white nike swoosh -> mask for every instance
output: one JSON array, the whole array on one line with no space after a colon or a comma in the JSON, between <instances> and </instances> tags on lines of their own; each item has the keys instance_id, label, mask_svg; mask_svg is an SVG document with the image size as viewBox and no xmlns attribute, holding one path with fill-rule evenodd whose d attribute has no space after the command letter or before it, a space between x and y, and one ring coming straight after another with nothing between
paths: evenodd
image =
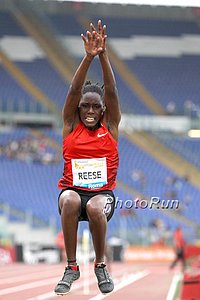
<instances>
[{"instance_id":1,"label":"white nike swoosh","mask_svg":"<svg viewBox=\"0 0 200 300\"><path fill-rule=\"evenodd\" d=\"M102 134L98 133L97 136L97 137L101 137L107 135L109 133L107 132Z\"/></svg>"}]
</instances>

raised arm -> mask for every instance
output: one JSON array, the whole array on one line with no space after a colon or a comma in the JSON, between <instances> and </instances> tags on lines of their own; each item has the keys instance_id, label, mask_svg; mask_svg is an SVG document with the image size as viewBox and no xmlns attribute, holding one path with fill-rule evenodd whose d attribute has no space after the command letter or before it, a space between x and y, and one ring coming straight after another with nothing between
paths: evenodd
<instances>
[{"instance_id":1,"label":"raised arm","mask_svg":"<svg viewBox=\"0 0 200 300\"><path fill-rule=\"evenodd\" d=\"M118 136L118 126L121 118L121 114L116 83L113 71L111 66L106 48L106 38L105 31L106 27L101 25L101 21L99 19L98 24L98 34L102 37L103 43L102 50L99 55L99 57L102 69L104 85L104 99L106 107L106 111L105 116L108 128L111 133L116 140Z\"/></svg>"},{"instance_id":2,"label":"raised arm","mask_svg":"<svg viewBox=\"0 0 200 300\"><path fill-rule=\"evenodd\" d=\"M85 81L88 70L92 61L94 57L102 51L102 48L98 46L100 46L100 39L97 37L95 32L91 32L87 31L86 37L82 34L81 36L84 43L85 51L86 53L73 77L66 99L63 109L63 138L65 138L73 129L76 121L78 117L78 105L81 98L82 88Z\"/></svg>"},{"instance_id":3,"label":"raised arm","mask_svg":"<svg viewBox=\"0 0 200 300\"><path fill-rule=\"evenodd\" d=\"M120 106L119 104L118 93L117 89L114 75L109 60L108 55L106 50L99 55L99 56L102 68L104 84L104 98L106 109L106 119L111 132L112 130L113 129L118 129L118 127L121 117Z\"/></svg>"}]
</instances>

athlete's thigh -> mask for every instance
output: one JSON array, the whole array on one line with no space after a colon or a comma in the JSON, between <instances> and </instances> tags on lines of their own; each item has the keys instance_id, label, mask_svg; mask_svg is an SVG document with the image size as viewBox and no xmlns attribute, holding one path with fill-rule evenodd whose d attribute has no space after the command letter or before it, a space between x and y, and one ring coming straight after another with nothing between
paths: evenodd
<instances>
[{"instance_id":1,"label":"athlete's thigh","mask_svg":"<svg viewBox=\"0 0 200 300\"><path fill-rule=\"evenodd\" d=\"M109 195L105 194L98 194L100 195L93 196L87 203L86 207L86 211L88 215L89 216L93 214L97 211L104 213L108 217L112 213L113 215L114 202L114 198Z\"/></svg>"}]
</instances>

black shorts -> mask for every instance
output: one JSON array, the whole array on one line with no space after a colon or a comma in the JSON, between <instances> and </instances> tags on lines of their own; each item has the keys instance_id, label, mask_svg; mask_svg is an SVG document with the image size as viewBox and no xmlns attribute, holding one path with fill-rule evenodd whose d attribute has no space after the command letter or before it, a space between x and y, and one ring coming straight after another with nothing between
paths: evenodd
<instances>
[{"instance_id":1,"label":"black shorts","mask_svg":"<svg viewBox=\"0 0 200 300\"><path fill-rule=\"evenodd\" d=\"M61 214L61 211L59 205L59 199L62 193L67 190L72 190L78 193L81 199L81 212L79 217L79 221L88 221L88 218L86 210L86 206L88 201L93 197L100 194L108 196L107 197L107 203L104 210L107 216L107 221L109 221L113 215L115 207L115 198L114 194L112 190L106 190L98 191L94 192L94 191L81 190L76 188L70 187L67 188L62 190L59 195L58 198L58 204L59 214Z\"/></svg>"}]
</instances>

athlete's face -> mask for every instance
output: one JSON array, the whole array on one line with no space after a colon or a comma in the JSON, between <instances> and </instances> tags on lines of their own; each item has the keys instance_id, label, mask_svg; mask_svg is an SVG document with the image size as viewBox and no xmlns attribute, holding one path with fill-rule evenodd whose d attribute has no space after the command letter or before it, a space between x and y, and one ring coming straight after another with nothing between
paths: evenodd
<instances>
[{"instance_id":1,"label":"athlete's face","mask_svg":"<svg viewBox=\"0 0 200 300\"><path fill-rule=\"evenodd\" d=\"M82 97L79 104L79 113L81 121L82 121L87 128L92 130L95 129L102 115L104 110L104 106L103 101L101 97L98 93L94 92L86 92Z\"/></svg>"}]
</instances>

